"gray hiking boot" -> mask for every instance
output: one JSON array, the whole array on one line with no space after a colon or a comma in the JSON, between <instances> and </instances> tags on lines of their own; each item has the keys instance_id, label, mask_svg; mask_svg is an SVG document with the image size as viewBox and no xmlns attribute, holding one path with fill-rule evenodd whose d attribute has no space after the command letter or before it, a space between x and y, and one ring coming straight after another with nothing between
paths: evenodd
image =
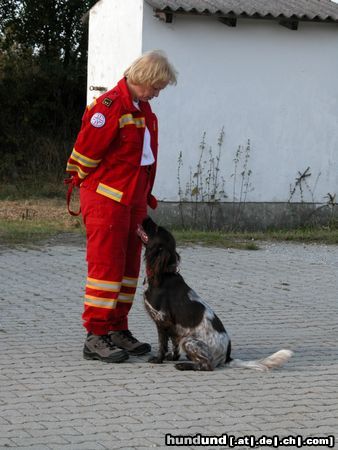
<instances>
[{"instance_id":1,"label":"gray hiking boot","mask_svg":"<svg viewBox=\"0 0 338 450\"><path fill-rule=\"evenodd\" d=\"M132 334L129 330L125 330L121 331L113 331L109 332L109 336L112 343L116 346L127 351L130 355L134 355L139 356L147 353L151 351L151 347L150 344L146 343L139 342Z\"/></svg>"},{"instance_id":2,"label":"gray hiking boot","mask_svg":"<svg viewBox=\"0 0 338 450\"><path fill-rule=\"evenodd\" d=\"M129 357L128 353L124 350L117 348L111 341L108 335L103 335L101 336L90 333L88 333L84 346L83 355L85 359L92 359L110 363L119 363L128 359Z\"/></svg>"}]
</instances>

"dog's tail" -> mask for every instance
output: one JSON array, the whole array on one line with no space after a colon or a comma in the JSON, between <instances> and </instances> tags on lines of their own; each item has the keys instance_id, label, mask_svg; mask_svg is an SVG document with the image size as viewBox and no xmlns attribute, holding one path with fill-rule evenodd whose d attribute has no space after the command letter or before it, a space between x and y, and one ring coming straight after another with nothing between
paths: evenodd
<instances>
[{"instance_id":1,"label":"dog's tail","mask_svg":"<svg viewBox=\"0 0 338 450\"><path fill-rule=\"evenodd\" d=\"M260 371L267 371L279 367L283 365L290 359L293 354L294 353L290 350L283 349L263 359L259 360L245 361L238 359L234 359L229 362L226 366L233 368L245 368L252 369Z\"/></svg>"}]
</instances>

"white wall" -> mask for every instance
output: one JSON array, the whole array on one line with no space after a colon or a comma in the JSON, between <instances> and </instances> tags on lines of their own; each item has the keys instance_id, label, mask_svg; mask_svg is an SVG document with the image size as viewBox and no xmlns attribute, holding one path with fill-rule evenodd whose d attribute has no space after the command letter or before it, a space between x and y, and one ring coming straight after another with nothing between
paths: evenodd
<instances>
[{"instance_id":1,"label":"white wall","mask_svg":"<svg viewBox=\"0 0 338 450\"><path fill-rule=\"evenodd\" d=\"M182 185L188 180L190 167L195 168L199 157L199 145L203 132L207 132L207 143L216 151L219 133L223 125L226 133L220 172L227 182L225 186L229 201L233 199L234 156L239 144L245 145L248 138L252 141L249 167L252 171L251 182L253 189L247 196L247 201L287 201L298 172L310 166L312 175L307 180L316 202L323 202L325 194L338 192L338 84L335 77L338 72L338 25L300 22L298 31L291 31L272 21L238 20L237 27L231 28L218 22L215 18L176 15L172 24L165 24L154 17L152 8L142 0L101 0L90 11L88 85L111 87L121 78L126 67L144 51L159 48L163 49L179 71L178 85L164 90L158 99L152 100L152 107L159 117L160 135L159 164L155 192L161 200L178 200L177 163L179 151L183 152L184 165L181 177ZM88 103L101 93L88 90ZM310 193L304 185L304 198L312 201ZM235 194L239 197L239 183ZM300 200L299 191L294 200Z\"/></svg>"},{"instance_id":2,"label":"white wall","mask_svg":"<svg viewBox=\"0 0 338 450\"><path fill-rule=\"evenodd\" d=\"M90 10L89 25L88 68L87 93L87 102L90 104L94 97L98 97L101 92L88 90L90 86L103 86L109 89L113 87L118 80L122 78L124 70L128 67L131 62L141 55L142 41L142 28L143 0L101 0Z\"/></svg>"},{"instance_id":3,"label":"white wall","mask_svg":"<svg viewBox=\"0 0 338 450\"><path fill-rule=\"evenodd\" d=\"M247 201L288 201L290 188L299 172L310 166L312 175L307 179L310 189L315 191L315 201L322 202L327 193L338 192L338 85L337 81L338 65L338 26L329 24L300 23L298 31L291 31L272 21L239 20L236 28L230 28L215 19L176 15L172 24L166 24L153 17L153 10L145 3L144 7L142 51L159 48L164 50L179 72L178 85L162 92L159 98L152 101L152 107L159 117L160 135L159 169L155 186L155 192L161 200L177 200L177 160L179 151L183 152L185 173L181 181L188 180L189 166L196 167L199 154L198 146L203 132L207 131L207 141L216 150L219 131L224 125L226 134L222 160L222 173L226 180L226 190L231 201L233 188L234 154L239 144L245 145L249 137L252 145L249 166L252 171L251 182L254 190L248 194ZM311 202L311 195L304 186L305 199ZM293 200L300 200L299 194Z\"/></svg>"}]
</instances>

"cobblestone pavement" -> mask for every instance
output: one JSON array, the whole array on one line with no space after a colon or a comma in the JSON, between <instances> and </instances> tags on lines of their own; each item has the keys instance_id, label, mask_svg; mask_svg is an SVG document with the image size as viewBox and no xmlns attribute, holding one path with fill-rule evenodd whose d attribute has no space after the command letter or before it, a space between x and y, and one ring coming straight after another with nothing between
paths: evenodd
<instances>
[{"instance_id":1,"label":"cobblestone pavement","mask_svg":"<svg viewBox=\"0 0 338 450\"><path fill-rule=\"evenodd\" d=\"M0 364L0 448L67 449L136 449L167 448L164 435L199 436L279 436L323 437L338 434L338 367L337 358L338 324L337 288L338 246L280 244L262 244L259 251L228 250L194 246L179 249L182 257L181 271L189 284L211 304L224 323L233 340L233 356L245 359L259 358L282 348L294 349L295 354L289 363L281 369L265 373L242 369L221 368L211 373L178 372L169 361L162 365L149 364L146 357L133 357L123 364L114 365L81 359L85 333L81 323L83 286L85 279L85 251L83 242L71 244L60 237L40 248L0 250L1 301L0 332L1 355ZM141 282L130 318L131 330L142 339L146 339L157 349L156 328L146 315L142 302ZM230 448L220 441L220 445L208 445L203 448ZM235 448L248 449L250 445L243 441ZM199 448L196 442L183 448ZM323 442L318 448L329 448ZM287 448L298 448L295 443Z\"/></svg>"}]
</instances>

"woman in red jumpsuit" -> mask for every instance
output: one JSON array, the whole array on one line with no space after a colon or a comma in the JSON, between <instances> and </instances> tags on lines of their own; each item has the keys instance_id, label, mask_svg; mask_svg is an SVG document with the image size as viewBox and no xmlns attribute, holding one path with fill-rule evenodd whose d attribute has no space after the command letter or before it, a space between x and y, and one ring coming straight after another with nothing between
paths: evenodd
<instances>
[{"instance_id":1,"label":"woman in red jumpsuit","mask_svg":"<svg viewBox=\"0 0 338 450\"><path fill-rule=\"evenodd\" d=\"M121 362L128 359L129 355L143 355L151 350L150 345L137 340L128 328L128 314L133 302L140 270L141 243L136 233L137 226L147 214L147 205L154 209L157 205L156 199L151 193L156 172L157 152L157 120L150 107L149 100L157 96L169 84L176 84L176 72L163 53L159 51L153 51L145 54L139 58L125 71L124 76L115 87L98 98L86 108L82 121L82 125L67 165L67 171L72 177L67 181L73 186L80 186L80 200L82 216L86 228L88 275L86 284L83 320L88 333L84 346L83 354L86 359L96 359L107 362Z\"/></svg>"}]
</instances>

